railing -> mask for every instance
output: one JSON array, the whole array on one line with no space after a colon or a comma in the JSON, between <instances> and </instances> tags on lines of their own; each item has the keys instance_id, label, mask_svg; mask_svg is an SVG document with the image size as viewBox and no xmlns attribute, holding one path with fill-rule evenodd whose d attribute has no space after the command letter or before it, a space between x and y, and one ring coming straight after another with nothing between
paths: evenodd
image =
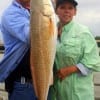
<instances>
[{"instance_id":1,"label":"railing","mask_svg":"<svg viewBox=\"0 0 100 100\"><path fill-rule=\"evenodd\" d=\"M4 44L0 44L0 53L4 53L4 49L5 49L3 45Z\"/></svg>"}]
</instances>

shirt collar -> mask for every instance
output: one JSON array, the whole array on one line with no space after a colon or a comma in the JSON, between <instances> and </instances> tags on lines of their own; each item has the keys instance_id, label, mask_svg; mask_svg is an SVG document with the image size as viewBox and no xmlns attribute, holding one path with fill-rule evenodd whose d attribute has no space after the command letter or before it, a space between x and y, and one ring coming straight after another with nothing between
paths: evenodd
<instances>
[{"instance_id":1,"label":"shirt collar","mask_svg":"<svg viewBox=\"0 0 100 100\"><path fill-rule=\"evenodd\" d=\"M73 20L71 21L63 27L62 31L64 31L68 32L71 28L74 22Z\"/></svg>"},{"instance_id":2,"label":"shirt collar","mask_svg":"<svg viewBox=\"0 0 100 100\"><path fill-rule=\"evenodd\" d=\"M22 5L15 0L13 0L13 4L18 7L21 8L28 9L29 11L29 7L24 8Z\"/></svg>"},{"instance_id":3,"label":"shirt collar","mask_svg":"<svg viewBox=\"0 0 100 100\"><path fill-rule=\"evenodd\" d=\"M12 4L13 2L13 6L14 5L20 8L23 8L21 4L20 4L15 0L13 0Z\"/></svg>"}]
</instances>

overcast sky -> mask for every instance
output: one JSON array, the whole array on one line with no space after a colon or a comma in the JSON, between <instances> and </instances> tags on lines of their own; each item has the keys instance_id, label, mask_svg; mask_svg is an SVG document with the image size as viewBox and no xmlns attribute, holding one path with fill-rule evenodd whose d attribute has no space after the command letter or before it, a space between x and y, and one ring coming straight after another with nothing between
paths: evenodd
<instances>
[{"instance_id":1,"label":"overcast sky","mask_svg":"<svg viewBox=\"0 0 100 100\"><path fill-rule=\"evenodd\" d=\"M8 6L12 1L13 0L0 0L0 18L3 12ZM2 36L0 31L0 42L2 40ZM1 17L0 19L1 21Z\"/></svg>"},{"instance_id":2,"label":"overcast sky","mask_svg":"<svg viewBox=\"0 0 100 100\"><path fill-rule=\"evenodd\" d=\"M76 17L78 21L88 26L95 36L97 35L100 36L100 0L77 0L79 4L78 7L77 17Z\"/></svg>"},{"instance_id":3,"label":"overcast sky","mask_svg":"<svg viewBox=\"0 0 100 100\"><path fill-rule=\"evenodd\" d=\"M100 0L77 0L79 5L78 6L77 11L78 9L77 14L76 18L75 16L76 19L75 20L79 21L79 22L88 26L92 32L94 36L100 36ZM11 2L13 0L0 0L0 15L1 17L2 13ZM1 39L1 34L0 37Z\"/></svg>"}]
</instances>

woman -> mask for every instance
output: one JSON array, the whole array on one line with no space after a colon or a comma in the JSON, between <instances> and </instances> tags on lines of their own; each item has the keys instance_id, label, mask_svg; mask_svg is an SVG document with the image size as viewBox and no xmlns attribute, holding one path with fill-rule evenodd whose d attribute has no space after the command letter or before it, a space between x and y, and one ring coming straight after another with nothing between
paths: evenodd
<instances>
[{"instance_id":1,"label":"woman","mask_svg":"<svg viewBox=\"0 0 100 100\"><path fill-rule=\"evenodd\" d=\"M100 71L100 60L97 45L94 38L91 33L86 26L80 24L73 21L73 18L76 14L77 9L76 8L78 4L75 0L57 0L56 5L56 13L58 16L60 21L59 24L59 31L58 38L57 51L55 60L54 71L55 81L54 79L54 84L51 89L51 100L53 100L55 99L52 97L56 96L56 98L55 100L94 100L94 96L93 77L93 71Z\"/></svg>"}]
</instances>

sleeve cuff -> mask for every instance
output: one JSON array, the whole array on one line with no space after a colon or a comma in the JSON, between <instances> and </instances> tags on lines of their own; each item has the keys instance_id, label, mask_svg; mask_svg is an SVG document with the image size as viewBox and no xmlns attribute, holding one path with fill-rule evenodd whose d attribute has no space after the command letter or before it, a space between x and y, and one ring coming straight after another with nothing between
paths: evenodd
<instances>
[{"instance_id":1,"label":"sleeve cuff","mask_svg":"<svg viewBox=\"0 0 100 100\"><path fill-rule=\"evenodd\" d=\"M84 65L80 63L76 65L79 70L80 70L81 74L82 75L87 76L90 72L91 74L92 70L84 66Z\"/></svg>"}]
</instances>

